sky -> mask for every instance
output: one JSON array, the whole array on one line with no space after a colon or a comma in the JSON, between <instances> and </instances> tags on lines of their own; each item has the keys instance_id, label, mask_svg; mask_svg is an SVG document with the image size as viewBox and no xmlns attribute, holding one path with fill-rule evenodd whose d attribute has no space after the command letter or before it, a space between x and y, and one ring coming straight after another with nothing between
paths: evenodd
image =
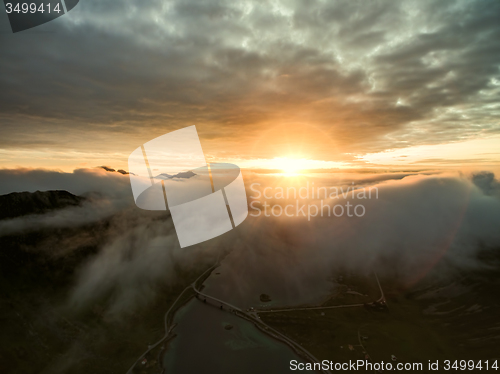
<instances>
[{"instance_id":1,"label":"sky","mask_svg":"<svg viewBox=\"0 0 500 374\"><path fill-rule=\"evenodd\" d=\"M377 168L412 169L451 168L495 169L500 163L500 2L495 0L467 1L244 1L138 1L82 0L69 14L36 28L12 35L5 12L0 14L0 168L39 168L69 171L102 165L127 170L127 158L136 147L165 133L195 124L206 156L210 162L234 162L245 168Z\"/></svg>"},{"instance_id":2,"label":"sky","mask_svg":"<svg viewBox=\"0 0 500 374\"><path fill-rule=\"evenodd\" d=\"M75 229L67 241L58 234L37 242L37 250L58 260L68 255L73 265L75 254L94 245L94 233L104 228L102 245L78 267L63 306L92 308L108 296L105 318L139 311L196 266L211 263L229 251L222 274L236 301L266 293L294 305L307 303L324 285L335 267L368 271L375 269L382 276L394 276L407 288L419 283L441 261L467 270L486 267L478 255L500 248L500 0L262 0L256 1L234 0L82 0L67 14L39 27L13 34L0 4L0 195L26 191L65 190L85 198L82 205L0 221L0 237ZM230 162L242 167L250 214L241 225L225 234L182 250L170 212L141 210L135 204L129 176L97 167L129 170L128 156L142 145L168 132L195 125L208 162ZM256 216L254 208L269 203L285 210L290 199L254 197L258 191L286 189L350 188L353 194L346 197L300 197L292 203L333 206L363 205L363 216ZM73 357L76 366L87 353L77 339L50 362L53 366ZM354 199L354 189L376 188L376 198ZM177 177L178 188L184 188L186 181Z\"/></svg>"}]
</instances>

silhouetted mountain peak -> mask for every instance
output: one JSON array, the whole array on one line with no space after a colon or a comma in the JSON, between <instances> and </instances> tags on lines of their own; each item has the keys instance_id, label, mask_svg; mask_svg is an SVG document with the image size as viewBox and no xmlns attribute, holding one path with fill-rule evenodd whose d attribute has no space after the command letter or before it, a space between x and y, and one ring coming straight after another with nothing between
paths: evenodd
<instances>
[{"instance_id":1,"label":"silhouetted mountain peak","mask_svg":"<svg viewBox=\"0 0 500 374\"><path fill-rule=\"evenodd\" d=\"M16 192L0 196L0 220L3 219L13 218L25 215L34 214L42 214L50 211L64 208L70 206L79 206L85 198L74 195L66 191L60 190L53 191L37 191L33 193L29 192Z\"/></svg>"},{"instance_id":2,"label":"silhouetted mountain peak","mask_svg":"<svg viewBox=\"0 0 500 374\"><path fill-rule=\"evenodd\" d=\"M159 175L154 178L156 179L161 179L163 180L177 178L183 178L187 179L192 177L196 175L196 174L191 171L186 171L188 172L182 172L175 175L171 175L166 173L159 174Z\"/></svg>"},{"instance_id":3,"label":"silhouetted mountain peak","mask_svg":"<svg viewBox=\"0 0 500 374\"><path fill-rule=\"evenodd\" d=\"M168 173L163 173L158 175L154 178L157 179L159 179L164 180L173 178L173 175L167 174Z\"/></svg>"},{"instance_id":4,"label":"silhouetted mountain peak","mask_svg":"<svg viewBox=\"0 0 500 374\"><path fill-rule=\"evenodd\" d=\"M190 178L196 175L196 174L191 171L186 171L188 172L182 172L177 174L172 177L174 178Z\"/></svg>"}]
</instances>

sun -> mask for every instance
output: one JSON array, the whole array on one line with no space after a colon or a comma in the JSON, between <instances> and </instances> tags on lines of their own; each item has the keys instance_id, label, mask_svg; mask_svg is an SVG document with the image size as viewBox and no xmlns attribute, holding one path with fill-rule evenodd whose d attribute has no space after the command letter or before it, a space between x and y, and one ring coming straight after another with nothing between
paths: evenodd
<instances>
[{"instance_id":1,"label":"sun","mask_svg":"<svg viewBox=\"0 0 500 374\"><path fill-rule=\"evenodd\" d=\"M275 165L276 169L280 169L281 170L283 175L288 176L294 176L300 174L302 167L301 165L302 163L300 159L293 159L286 157L278 157L280 158L275 158L273 161L273 165Z\"/></svg>"}]
</instances>

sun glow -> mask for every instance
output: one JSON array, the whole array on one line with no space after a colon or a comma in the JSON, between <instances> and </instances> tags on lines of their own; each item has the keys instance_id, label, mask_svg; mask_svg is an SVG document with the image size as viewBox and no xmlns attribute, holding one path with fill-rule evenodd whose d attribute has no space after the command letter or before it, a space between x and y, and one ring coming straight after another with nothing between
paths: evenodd
<instances>
[{"instance_id":1,"label":"sun glow","mask_svg":"<svg viewBox=\"0 0 500 374\"><path fill-rule=\"evenodd\" d=\"M304 168L304 159L292 159L285 157L281 157L279 158L275 158L273 164L276 165L276 169L280 169L283 175L290 176L294 176L299 174Z\"/></svg>"},{"instance_id":2,"label":"sun glow","mask_svg":"<svg viewBox=\"0 0 500 374\"><path fill-rule=\"evenodd\" d=\"M352 166L345 162L334 161L316 160L306 158L292 157L276 157L271 159L242 159L238 158L218 159L217 162L222 162L233 163L244 169L266 169L274 171L284 176L299 176L307 173L312 170L323 169L342 169L349 168Z\"/></svg>"}]
</instances>

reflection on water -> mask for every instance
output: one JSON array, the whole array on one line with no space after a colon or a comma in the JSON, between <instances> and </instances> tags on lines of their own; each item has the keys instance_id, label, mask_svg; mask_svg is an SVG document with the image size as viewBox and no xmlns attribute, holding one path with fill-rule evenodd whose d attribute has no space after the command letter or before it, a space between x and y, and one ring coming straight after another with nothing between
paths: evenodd
<instances>
[{"instance_id":1,"label":"reflection on water","mask_svg":"<svg viewBox=\"0 0 500 374\"><path fill-rule=\"evenodd\" d=\"M170 342L164 361L165 373L262 373L290 373L290 360L304 361L287 345L263 333L251 323L217 307L194 299L178 311L175 317L177 337ZM232 251L205 282L203 292L242 308L256 307L289 306L310 303L318 303L331 293L334 284L326 279L324 273L309 271L301 256L286 262L279 256L266 256L266 251ZM267 294L271 296L271 302L260 302L260 294ZM303 273L301 277L294 277L301 269Z\"/></svg>"},{"instance_id":2,"label":"reflection on water","mask_svg":"<svg viewBox=\"0 0 500 374\"><path fill-rule=\"evenodd\" d=\"M290 360L296 360L304 363L288 346L264 334L249 322L209 304L205 304L198 300L193 299L176 314L175 320L178 324L174 330L177 335L171 342L164 358L164 365L167 373L237 373L241 374L268 373L278 374L290 372ZM232 329L226 329L231 325Z\"/></svg>"}]
</instances>

